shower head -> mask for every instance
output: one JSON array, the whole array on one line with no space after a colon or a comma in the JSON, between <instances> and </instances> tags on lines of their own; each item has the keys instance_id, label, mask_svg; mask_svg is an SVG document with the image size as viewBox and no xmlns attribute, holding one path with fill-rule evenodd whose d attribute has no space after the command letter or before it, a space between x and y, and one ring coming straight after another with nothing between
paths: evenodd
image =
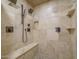
<instances>
[{"instance_id":1,"label":"shower head","mask_svg":"<svg viewBox=\"0 0 79 59\"><path fill-rule=\"evenodd\" d=\"M16 4L17 0L8 0L11 2L15 4Z\"/></svg>"}]
</instances>

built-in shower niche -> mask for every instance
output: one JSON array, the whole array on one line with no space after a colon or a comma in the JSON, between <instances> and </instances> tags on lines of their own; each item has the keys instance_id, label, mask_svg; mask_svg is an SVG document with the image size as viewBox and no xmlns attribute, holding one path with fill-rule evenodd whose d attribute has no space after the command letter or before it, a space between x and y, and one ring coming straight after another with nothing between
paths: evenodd
<instances>
[{"instance_id":1,"label":"built-in shower niche","mask_svg":"<svg viewBox=\"0 0 79 59\"><path fill-rule=\"evenodd\" d=\"M67 28L67 31L71 34L73 34L75 30L75 28Z\"/></svg>"},{"instance_id":2,"label":"built-in shower niche","mask_svg":"<svg viewBox=\"0 0 79 59\"><path fill-rule=\"evenodd\" d=\"M60 27L56 27L56 32L60 33L61 32L61 28Z\"/></svg>"},{"instance_id":3,"label":"built-in shower niche","mask_svg":"<svg viewBox=\"0 0 79 59\"><path fill-rule=\"evenodd\" d=\"M12 26L6 26L6 33L13 33L14 31L14 27Z\"/></svg>"}]
</instances>

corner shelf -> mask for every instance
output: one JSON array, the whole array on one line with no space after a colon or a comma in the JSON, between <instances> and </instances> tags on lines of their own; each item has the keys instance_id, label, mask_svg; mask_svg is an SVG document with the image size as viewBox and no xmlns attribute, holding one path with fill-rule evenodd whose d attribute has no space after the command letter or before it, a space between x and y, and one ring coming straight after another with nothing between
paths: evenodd
<instances>
[{"instance_id":1,"label":"corner shelf","mask_svg":"<svg viewBox=\"0 0 79 59\"><path fill-rule=\"evenodd\" d=\"M76 28L67 28L67 30L70 34L74 33L75 29Z\"/></svg>"}]
</instances>

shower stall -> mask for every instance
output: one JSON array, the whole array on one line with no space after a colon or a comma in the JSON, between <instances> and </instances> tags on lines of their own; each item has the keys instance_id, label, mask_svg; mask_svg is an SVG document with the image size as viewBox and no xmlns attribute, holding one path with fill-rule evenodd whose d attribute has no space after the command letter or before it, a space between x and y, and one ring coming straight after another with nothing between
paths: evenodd
<instances>
[{"instance_id":1,"label":"shower stall","mask_svg":"<svg viewBox=\"0 0 79 59\"><path fill-rule=\"evenodd\" d=\"M1 18L2 16L1 23L1 41L1 59L76 59L76 6L68 1L67 2L65 1L47 1L46 3L38 5L39 6L34 7L29 3L25 0L17 0L15 4L15 2L15 0L13 1L14 3L13 3L9 0L2 0L1 5ZM36 1L39 3L41 2ZM38 0L41 1L43 0ZM33 3L35 2L31 2ZM34 5L36 4L32 4Z\"/></svg>"}]
</instances>

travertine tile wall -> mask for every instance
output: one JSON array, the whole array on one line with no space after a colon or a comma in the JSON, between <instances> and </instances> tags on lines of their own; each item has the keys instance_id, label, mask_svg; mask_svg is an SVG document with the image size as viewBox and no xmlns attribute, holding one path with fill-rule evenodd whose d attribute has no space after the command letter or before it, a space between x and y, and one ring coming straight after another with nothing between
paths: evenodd
<instances>
[{"instance_id":1,"label":"travertine tile wall","mask_svg":"<svg viewBox=\"0 0 79 59\"><path fill-rule=\"evenodd\" d=\"M72 38L68 31L67 32L67 28L71 28L73 23L75 24L75 22L72 23L72 19L66 16L66 14L68 11L68 9L72 7L72 2L62 1L63 2L59 1L61 2L57 1L59 2L55 1L51 1L51 2L46 3L36 7L34 10L34 14L33 12L34 18L38 19L39 23L37 27L37 30L33 32L37 33L37 35L36 37L34 33L34 36L35 40L39 41L39 47L38 56L37 54L36 59L74 59L73 53L74 55L73 49L74 49L73 45L77 44L76 43L72 44L72 41L75 40L76 42L76 39L73 39ZM59 33L57 33L55 28L57 27L60 27L61 28L61 32ZM77 19L73 19L73 21L75 20Z\"/></svg>"},{"instance_id":2,"label":"travertine tile wall","mask_svg":"<svg viewBox=\"0 0 79 59\"><path fill-rule=\"evenodd\" d=\"M77 57L77 50L76 52L77 48L77 28L76 30L77 24L77 11L75 11L75 12L72 18L71 17L72 23L72 28L74 28L74 31L71 35L71 37L73 45L73 53L74 59L77 59L76 55ZM74 4L74 5L76 9L76 4Z\"/></svg>"},{"instance_id":3,"label":"travertine tile wall","mask_svg":"<svg viewBox=\"0 0 79 59\"><path fill-rule=\"evenodd\" d=\"M25 28L27 28L27 24L30 23L32 26L33 21L32 23L33 18L30 16L29 17L28 10L31 6L24 0L17 0L17 4L16 5L20 8L17 8L17 9L13 7L8 5L9 1L8 3L8 0L2 0L1 4L2 2L2 11L1 9L2 14L1 15L2 19L1 23L2 21L1 26L2 24L1 28L2 26L1 30L2 29L1 33L2 37L1 42L2 42L1 46L2 44L1 48L2 47L1 51L2 49L2 56L4 56L15 50L16 50L21 47L24 46L24 45L29 43L33 41L31 34L32 33L28 33L28 42L24 43L22 41L22 30L21 17L21 4L25 5L24 6L25 9L26 7L25 19L24 17L25 23ZM14 32L12 33L6 33L6 28L5 30L6 26L13 26L14 28ZM26 37L25 35L25 39L26 41Z\"/></svg>"}]
</instances>

